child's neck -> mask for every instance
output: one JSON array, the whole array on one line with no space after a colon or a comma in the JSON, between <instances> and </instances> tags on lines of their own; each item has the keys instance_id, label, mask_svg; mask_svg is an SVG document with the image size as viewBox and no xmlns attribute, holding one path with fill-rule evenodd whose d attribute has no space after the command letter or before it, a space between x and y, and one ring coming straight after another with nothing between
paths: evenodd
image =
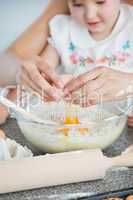
<instances>
[{"instance_id":1,"label":"child's neck","mask_svg":"<svg viewBox=\"0 0 133 200\"><path fill-rule=\"evenodd\" d=\"M106 39L111 33L113 29L111 30L109 31L111 32L107 31L109 32L99 33L92 33L94 34L90 33L93 39L97 41L100 41Z\"/></svg>"}]
</instances>

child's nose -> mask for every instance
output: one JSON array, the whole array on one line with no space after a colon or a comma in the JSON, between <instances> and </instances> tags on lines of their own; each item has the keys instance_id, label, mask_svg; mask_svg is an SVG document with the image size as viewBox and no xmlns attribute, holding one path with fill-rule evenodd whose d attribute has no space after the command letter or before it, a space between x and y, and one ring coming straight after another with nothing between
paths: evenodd
<instances>
[{"instance_id":1,"label":"child's nose","mask_svg":"<svg viewBox=\"0 0 133 200\"><path fill-rule=\"evenodd\" d=\"M88 6L86 9L85 16L86 20L89 21L97 17L97 12L96 8L92 6Z\"/></svg>"}]
</instances>

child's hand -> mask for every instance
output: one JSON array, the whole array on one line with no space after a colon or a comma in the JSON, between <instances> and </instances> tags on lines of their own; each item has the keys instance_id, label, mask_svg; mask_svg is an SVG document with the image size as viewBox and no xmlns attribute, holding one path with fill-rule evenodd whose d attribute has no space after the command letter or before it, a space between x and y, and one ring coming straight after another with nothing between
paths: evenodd
<instances>
[{"instance_id":1,"label":"child's hand","mask_svg":"<svg viewBox=\"0 0 133 200\"><path fill-rule=\"evenodd\" d=\"M133 76L131 73L127 73L115 70L110 68L104 67L99 67L92 69L92 70L80 75L76 78L69 82L65 87L64 92L66 96L70 93L77 91L77 90L85 85L87 86L87 95L89 102L92 105L96 104L102 101L110 101L114 99L115 96L115 100L123 98L129 93L130 94L131 93L132 95L132 91L129 92L129 86L130 88L133 84ZM123 92L124 90L124 94ZM122 95L121 93L122 91ZM90 100L91 98L91 102Z\"/></svg>"},{"instance_id":2,"label":"child's hand","mask_svg":"<svg viewBox=\"0 0 133 200\"><path fill-rule=\"evenodd\" d=\"M129 115L128 118L127 123L129 127L133 127L133 114L131 115Z\"/></svg>"},{"instance_id":3,"label":"child's hand","mask_svg":"<svg viewBox=\"0 0 133 200\"><path fill-rule=\"evenodd\" d=\"M73 75L69 74L64 74L60 76L61 81L64 83L64 86L70 81L73 79Z\"/></svg>"},{"instance_id":4,"label":"child's hand","mask_svg":"<svg viewBox=\"0 0 133 200\"><path fill-rule=\"evenodd\" d=\"M60 79L64 85L65 86L71 79L72 81L73 76L70 74L62 74L64 75L60 75ZM63 93L63 90L59 89L54 86L54 87L58 94L59 93L62 97ZM54 100L53 99L47 96L45 96L44 99L45 102L49 102Z\"/></svg>"}]
</instances>

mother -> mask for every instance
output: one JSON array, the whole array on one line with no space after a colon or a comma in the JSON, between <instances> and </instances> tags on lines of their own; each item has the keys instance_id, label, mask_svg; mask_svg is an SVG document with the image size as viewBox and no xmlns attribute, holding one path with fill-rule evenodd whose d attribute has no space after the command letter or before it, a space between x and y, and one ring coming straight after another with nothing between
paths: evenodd
<instances>
[{"instance_id":1,"label":"mother","mask_svg":"<svg viewBox=\"0 0 133 200\"><path fill-rule=\"evenodd\" d=\"M43 14L16 40L11 46L8 50L9 53L22 60L31 60L22 65L21 82L28 88L33 90L40 91L40 88L43 88L47 94L49 96L55 99L59 98L59 94L54 95L55 91L51 84L52 81L55 84L60 87L61 83L60 77L51 69L38 62L38 57L36 60L35 57L37 55L43 58L43 52L45 48L46 43L48 34L48 21L55 15L61 13L67 13L68 11L66 4L66 0L49 0L48 6L46 8ZM89 92L96 91L100 90L100 94L102 94L103 100L111 100L119 91L127 89L129 85L133 85L133 74L125 73L102 67L98 67L90 72L84 74L80 76L76 79L69 83L65 87L65 94L76 90L89 81ZM128 3L133 4L133 0L124 0ZM99 99L95 98L92 103L96 103ZM129 118L129 124L133 123L132 119Z\"/></svg>"}]
</instances>

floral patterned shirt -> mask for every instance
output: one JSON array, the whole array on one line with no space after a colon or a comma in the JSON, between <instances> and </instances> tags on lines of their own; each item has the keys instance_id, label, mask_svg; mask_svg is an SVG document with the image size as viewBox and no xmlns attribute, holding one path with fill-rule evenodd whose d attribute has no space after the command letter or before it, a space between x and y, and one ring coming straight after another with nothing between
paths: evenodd
<instances>
[{"instance_id":1,"label":"floral patterned shirt","mask_svg":"<svg viewBox=\"0 0 133 200\"><path fill-rule=\"evenodd\" d=\"M57 15L50 21L49 25L51 36L48 40L50 44L54 46L59 54L61 61L61 65L65 73L71 73L77 75L81 74L94 68L98 66L105 66L113 69L120 70L126 72L133 72L133 32L132 34L133 28L133 7L128 5L122 4L120 10L120 14L116 24L112 32L106 39L99 41L94 40L89 33L87 28L77 23L71 16L65 15Z\"/></svg>"}]
</instances>

